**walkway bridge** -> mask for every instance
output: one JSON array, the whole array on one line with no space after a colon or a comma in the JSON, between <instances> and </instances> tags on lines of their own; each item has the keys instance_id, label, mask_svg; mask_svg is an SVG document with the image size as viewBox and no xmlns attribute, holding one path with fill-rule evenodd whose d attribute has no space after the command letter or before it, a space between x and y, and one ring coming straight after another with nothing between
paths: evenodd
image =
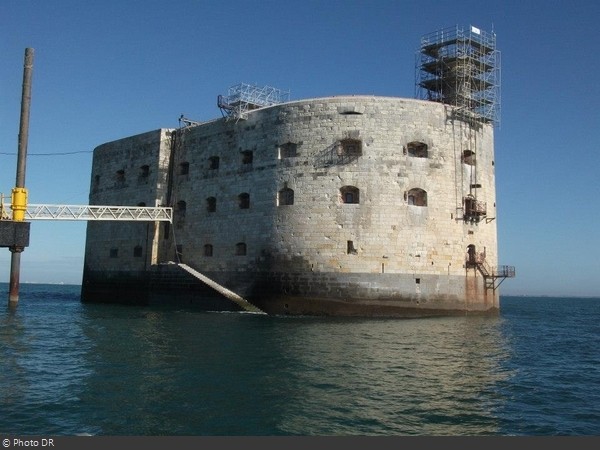
<instances>
[{"instance_id":1,"label":"walkway bridge","mask_svg":"<svg viewBox=\"0 0 600 450\"><path fill-rule=\"evenodd\" d=\"M63 220L86 221L163 221L172 222L173 212L172 208L168 207L144 207L122 206L83 205L30 204L26 206L25 215L25 220ZM11 205L0 204L0 214L1 220L10 220L10 215Z\"/></svg>"},{"instance_id":2,"label":"walkway bridge","mask_svg":"<svg viewBox=\"0 0 600 450\"><path fill-rule=\"evenodd\" d=\"M169 207L143 207L96 205L65 205L43 204L28 204L24 216L26 220L96 221L164 221L172 223L173 209ZM179 263L179 267L226 298L235 303L244 311L263 314L264 312L239 295L185 264ZM0 220L4 223L12 222L10 212L12 204L6 205L0 200ZM25 226L27 222L19 222Z\"/></svg>"}]
</instances>

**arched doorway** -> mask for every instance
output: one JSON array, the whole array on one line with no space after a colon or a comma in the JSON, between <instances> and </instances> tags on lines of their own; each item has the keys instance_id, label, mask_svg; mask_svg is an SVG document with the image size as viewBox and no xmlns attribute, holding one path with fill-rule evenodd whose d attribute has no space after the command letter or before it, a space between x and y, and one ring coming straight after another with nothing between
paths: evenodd
<instances>
[{"instance_id":1,"label":"arched doorway","mask_svg":"<svg viewBox=\"0 0 600 450\"><path fill-rule=\"evenodd\" d=\"M467 267L475 267L477 264L476 249L475 245L472 244L467 246L467 250L466 261Z\"/></svg>"}]
</instances>

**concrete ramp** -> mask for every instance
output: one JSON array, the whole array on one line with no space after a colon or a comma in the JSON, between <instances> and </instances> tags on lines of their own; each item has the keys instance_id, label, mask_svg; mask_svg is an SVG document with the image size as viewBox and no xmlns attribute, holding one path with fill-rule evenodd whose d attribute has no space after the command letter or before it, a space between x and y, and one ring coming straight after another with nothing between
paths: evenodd
<instances>
[{"instance_id":1,"label":"concrete ramp","mask_svg":"<svg viewBox=\"0 0 600 450\"><path fill-rule=\"evenodd\" d=\"M178 266L199 280L224 296L238 305L244 310L250 312L266 314L257 307L249 302L245 299L234 292L228 289L202 274L188 265L179 262Z\"/></svg>"}]
</instances>

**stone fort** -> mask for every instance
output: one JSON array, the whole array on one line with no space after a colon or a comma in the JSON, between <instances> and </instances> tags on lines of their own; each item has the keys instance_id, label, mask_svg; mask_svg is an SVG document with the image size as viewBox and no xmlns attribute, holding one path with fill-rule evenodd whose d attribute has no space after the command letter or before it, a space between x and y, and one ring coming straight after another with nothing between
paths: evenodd
<instances>
[{"instance_id":1,"label":"stone fort","mask_svg":"<svg viewBox=\"0 0 600 450\"><path fill-rule=\"evenodd\" d=\"M172 206L173 223L88 223L82 293L83 301L109 301L148 304L157 302L180 303L213 310L236 310L240 307L193 274L198 274L268 313L379 316L415 316L498 312L500 282L514 274L514 268L498 265L494 147L494 117L479 107L494 103L473 95L487 86L479 78L464 89L464 71L473 72L471 65L487 55L488 48L482 48L466 68L450 60L464 33L459 29L428 40L422 44L421 78L417 82L425 97L416 99L353 95L288 101L279 90L241 84L217 100L224 117L200 124L180 117L180 128L156 130L101 145L94 150L89 204L111 205ZM466 45L483 47L470 28Z\"/></svg>"}]
</instances>

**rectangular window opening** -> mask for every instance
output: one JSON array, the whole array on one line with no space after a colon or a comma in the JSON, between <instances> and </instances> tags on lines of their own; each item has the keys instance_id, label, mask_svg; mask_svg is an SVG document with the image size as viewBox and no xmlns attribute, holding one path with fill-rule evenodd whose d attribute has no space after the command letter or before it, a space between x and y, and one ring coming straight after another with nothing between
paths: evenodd
<instances>
[{"instance_id":1,"label":"rectangular window opening","mask_svg":"<svg viewBox=\"0 0 600 450\"><path fill-rule=\"evenodd\" d=\"M347 242L347 254L357 254L357 251L354 245L353 241L349 240Z\"/></svg>"}]
</instances>

